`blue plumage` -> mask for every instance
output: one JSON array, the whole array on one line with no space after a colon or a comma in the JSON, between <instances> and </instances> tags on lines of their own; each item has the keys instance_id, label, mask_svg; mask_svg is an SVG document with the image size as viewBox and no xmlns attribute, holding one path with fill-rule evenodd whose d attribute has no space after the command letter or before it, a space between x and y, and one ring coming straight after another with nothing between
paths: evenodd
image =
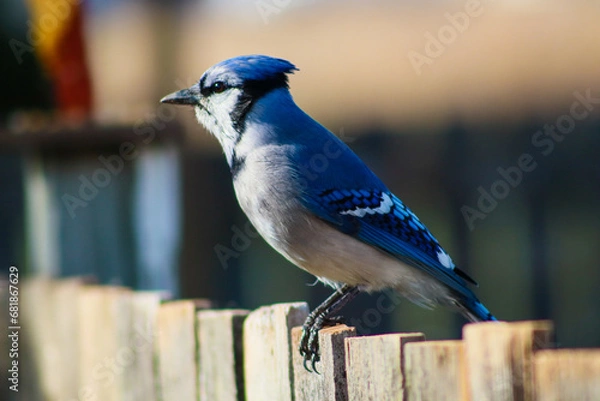
<instances>
[{"instance_id":1,"label":"blue plumage","mask_svg":"<svg viewBox=\"0 0 600 401\"><path fill-rule=\"evenodd\" d=\"M295 264L336 288L336 292L310 315L305 324L300 348L303 356L314 363L318 358L318 329L322 327L327 318L361 290L376 290L394 288L415 303L429 307L439 304L457 308L471 321L495 320L467 285L476 283L455 266L448 254L424 225L381 181L349 147L296 106L289 92L287 76L298 69L286 60L253 54L226 60L208 69L196 85L165 97L162 102L191 105L195 108L197 118L221 143L231 169L235 191L240 205L257 230L270 245Z\"/></svg>"},{"instance_id":2,"label":"blue plumage","mask_svg":"<svg viewBox=\"0 0 600 401\"><path fill-rule=\"evenodd\" d=\"M261 80L266 79L278 73L292 73L298 69L293 64L286 60L262 55L250 55L239 57L231 58L215 65L213 68L221 68L227 71L232 71L238 77L243 80Z\"/></svg>"},{"instance_id":3,"label":"blue plumage","mask_svg":"<svg viewBox=\"0 0 600 401\"><path fill-rule=\"evenodd\" d=\"M353 227L353 231L343 230L347 233L389 254L405 263L424 270L445 284L468 297L475 297L466 286L466 281L476 284L471 278L455 267L451 260L435 238L411 210L406 207L403 202L390 192L378 190L328 189L313 197L306 198L305 203L307 208L313 211L321 218L340 227ZM479 318L486 320L490 317L486 315ZM389 205L382 208L387 199Z\"/></svg>"},{"instance_id":4,"label":"blue plumage","mask_svg":"<svg viewBox=\"0 0 600 401\"><path fill-rule=\"evenodd\" d=\"M218 77L219 80L226 82L231 86L241 85L250 81L258 82L286 76L285 74L290 74L298 70L293 64L286 60L260 55L249 55L228 59L212 66L201 78L200 83L212 77Z\"/></svg>"}]
</instances>

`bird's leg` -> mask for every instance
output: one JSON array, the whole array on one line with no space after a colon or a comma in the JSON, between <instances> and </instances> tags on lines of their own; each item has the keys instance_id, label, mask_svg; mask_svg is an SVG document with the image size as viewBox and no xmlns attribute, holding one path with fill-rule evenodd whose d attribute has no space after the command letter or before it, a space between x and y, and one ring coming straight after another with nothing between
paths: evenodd
<instances>
[{"instance_id":1,"label":"bird's leg","mask_svg":"<svg viewBox=\"0 0 600 401\"><path fill-rule=\"evenodd\" d=\"M338 323L342 319L330 316L338 311L355 297L361 291L356 287L345 285L337 290L320 305L309 314L302 327L302 335L299 350L304 359L304 367L310 371L306 364L309 360L312 366L312 370L316 372L315 365L320 359L319 351L318 334L319 330L328 323Z\"/></svg>"}]
</instances>

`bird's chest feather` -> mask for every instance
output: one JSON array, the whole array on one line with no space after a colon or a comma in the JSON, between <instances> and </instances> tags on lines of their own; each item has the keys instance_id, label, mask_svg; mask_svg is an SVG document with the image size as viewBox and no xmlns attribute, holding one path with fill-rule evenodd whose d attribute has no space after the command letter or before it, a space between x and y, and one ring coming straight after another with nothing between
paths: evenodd
<instances>
[{"instance_id":1,"label":"bird's chest feather","mask_svg":"<svg viewBox=\"0 0 600 401\"><path fill-rule=\"evenodd\" d=\"M297 187L294 177L295 174L290 162L283 151L278 152L271 149L263 149L247 154L243 161L243 167L236 174L234 181L234 188L240 206L257 230L271 245L280 250L287 240L301 210L298 199L301 188Z\"/></svg>"}]
</instances>

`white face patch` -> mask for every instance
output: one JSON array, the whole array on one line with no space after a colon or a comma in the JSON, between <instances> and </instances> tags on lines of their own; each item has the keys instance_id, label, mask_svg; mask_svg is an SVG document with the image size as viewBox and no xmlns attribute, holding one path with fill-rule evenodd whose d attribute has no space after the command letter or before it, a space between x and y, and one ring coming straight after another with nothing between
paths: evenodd
<instances>
[{"instance_id":1,"label":"white face patch","mask_svg":"<svg viewBox=\"0 0 600 401\"><path fill-rule=\"evenodd\" d=\"M216 94L201 99L201 105L195 107L196 118L211 134L215 136L220 143L226 155L228 162L231 162L234 147L238 140L239 134L234 128L230 115L237 103L240 93L239 89L235 88Z\"/></svg>"},{"instance_id":2,"label":"white face patch","mask_svg":"<svg viewBox=\"0 0 600 401\"><path fill-rule=\"evenodd\" d=\"M437 252L438 261L439 259L440 264L446 268L453 270L455 266L451 258L446 252L441 249Z\"/></svg>"},{"instance_id":3,"label":"white face patch","mask_svg":"<svg viewBox=\"0 0 600 401\"><path fill-rule=\"evenodd\" d=\"M365 208L360 208L347 211L340 212L339 214L356 216L361 218L368 214L385 214L389 213L393 205L393 202L389 195L385 193L382 193L381 198L381 202L378 207L374 208L367 207Z\"/></svg>"}]
</instances>

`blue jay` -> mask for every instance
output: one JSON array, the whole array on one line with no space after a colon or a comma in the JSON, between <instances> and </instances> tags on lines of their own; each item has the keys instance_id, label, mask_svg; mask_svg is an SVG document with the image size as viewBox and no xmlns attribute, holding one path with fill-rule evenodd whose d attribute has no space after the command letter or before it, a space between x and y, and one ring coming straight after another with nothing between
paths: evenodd
<instances>
[{"instance_id":1,"label":"blue jay","mask_svg":"<svg viewBox=\"0 0 600 401\"><path fill-rule=\"evenodd\" d=\"M309 315L304 325L300 348L305 364L310 360L313 368L319 359L318 332L323 326L336 320L331 316L361 291L368 292L392 288L414 303L429 308L439 304L455 308L471 321L485 321L496 320L467 286L476 282L454 265L448 254L424 225L341 140L304 112L295 104L289 91L288 78L297 68L288 61L263 55L250 55L228 59L209 68L202 76L197 84L164 97L160 102L193 106L198 120L221 144L231 171L235 192L240 206L265 241L290 261L335 289L335 293Z\"/></svg>"}]
</instances>

